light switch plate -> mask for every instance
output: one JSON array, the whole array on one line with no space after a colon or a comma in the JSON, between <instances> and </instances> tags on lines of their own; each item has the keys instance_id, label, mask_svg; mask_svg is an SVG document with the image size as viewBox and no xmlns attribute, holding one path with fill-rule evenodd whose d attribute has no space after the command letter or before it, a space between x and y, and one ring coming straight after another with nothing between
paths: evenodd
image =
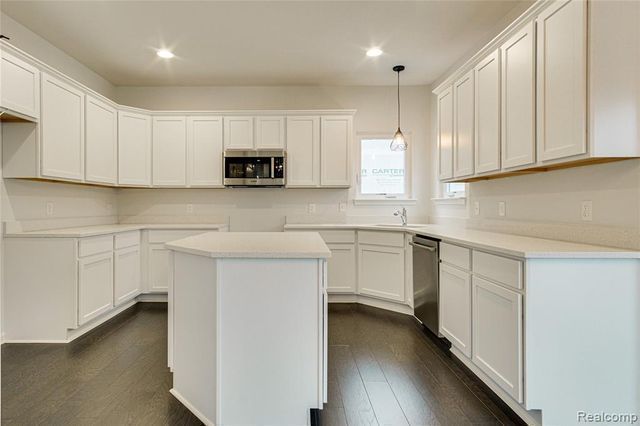
<instances>
[{"instance_id":1,"label":"light switch plate","mask_svg":"<svg viewBox=\"0 0 640 426\"><path fill-rule=\"evenodd\" d=\"M194 213L193 212L193 204L187 204L186 206L186 210L188 214Z\"/></svg>"},{"instance_id":2,"label":"light switch plate","mask_svg":"<svg viewBox=\"0 0 640 426\"><path fill-rule=\"evenodd\" d=\"M473 210L475 216L479 216L480 214L480 202L475 200Z\"/></svg>"},{"instance_id":3,"label":"light switch plate","mask_svg":"<svg viewBox=\"0 0 640 426\"><path fill-rule=\"evenodd\" d=\"M591 200L584 200L586 201L582 201L581 208L581 217L583 221L592 221L593 219L593 204Z\"/></svg>"},{"instance_id":4,"label":"light switch plate","mask_svg":"<svg viewBox=\"0 0 640 426\"><path fill-rule=\"evenodd\" d=\"M316 212L316 205L313 203L309 203L307 208L308 212L308 213L313 214Z\"/></svg>"},{"instance_id":5,"label":"light switch plate","mask_svg":"<svg viewBox=\"0 0 640 426\"><path fill-rule=\"evenodd\" d=\"M347 203L345 202L340 202L338 206L339 213L340 212L346 212L347 208Z\"/></svg>"},{"instance_id":6,"label":"light switch plate","mask_svg":"<svg viewBox=\"0 0 640 426\"><path fill-rule=\"evenodd\" d=\"M504 201L500 201L498 204L498 214L501 218L502 217L506 216L506 204Z\"/></svg>"}]
</instances>

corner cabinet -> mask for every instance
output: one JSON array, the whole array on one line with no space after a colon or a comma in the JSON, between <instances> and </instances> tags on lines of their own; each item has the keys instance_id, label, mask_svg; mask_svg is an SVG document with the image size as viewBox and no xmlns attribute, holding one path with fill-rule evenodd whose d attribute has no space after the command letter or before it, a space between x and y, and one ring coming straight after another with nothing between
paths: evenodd
<instances>
[{"instance_id":1,"label":"corner cabinet","mask_svg":"<svg viewBox=\"0 0 640 426\"><path fill-rule=\"evenodd\" d=\"M0 57L0 87L2 87L0 102L0 107L12 111L37 119L40 117L40 71L33 65L14 56L2 51Z\"/></svg>"},{"instance_id":2,"label":"corner cabinet","mask_svg":"<svg viewBox=\"0 0 640 426\"><path fill-rule=\"evenodd\" d=\"M405 256L404 233L399 233L380 231L358 231L358 293L397 302L405 302Z\"/></svg>"},{"instance_id":3,"label":"corner cabinet","mask_svg":"<svg viewBox=\"0 0 640 426\"><path fill-rule=\"evenodd\" d=\"M183 116L165 116L161 117L153 117L152 134L153 170L153 186L164 187L177 187L186 186L187 147L186 124L186 118Z\"/></svg>"},{"instance_id":4,"label":"corner cabinet","mask_svg":"<svg viewBox=\"0 0 640 426\"><path fill-rule=\"evenodd\" d=\"M125 186L151 186L151 156L152 152L151 119L149 115L123 111L119 111L118 116L118 184Z\"/></svg>"},{"instance_id":5,"label":"corner cabinet","mask_svg":"<svg viewBox=\"0 0 640 426\"><path fill-rule=\"evenodd\" d=\"M351 178L350 173L351 150L353 127L353 118L350 116L321 116L320 147L320 185L326 187L349 187Z\"/></svg>"},{"instance_id":6,"label":"corner cabinet","mask_svg":"<svg viewBox=\"0 0 640 426\"><path fill-rule=\"evenodd\" d=\"M87 95L86 99L85 128L85 182L115 185L117 181L117 165L118 117L117 110L110 105L91 96Z\"/></svg>"}]
</instances>

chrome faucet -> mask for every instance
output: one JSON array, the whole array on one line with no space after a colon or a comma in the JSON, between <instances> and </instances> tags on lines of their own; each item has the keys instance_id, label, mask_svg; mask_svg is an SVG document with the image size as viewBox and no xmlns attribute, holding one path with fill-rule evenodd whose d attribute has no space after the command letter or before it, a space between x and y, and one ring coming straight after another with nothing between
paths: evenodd
<instances>
[{"instance_id":1,"label":"chrome faucet","mask_svg":"<svg viewBox=\"0 0 640 426\"><path fill-rule=\"evenodd\" d=\"M402 225L405 226L407 225L407 212L405 207L403 207L402 210L399 209L394 212L394 216L398 216L400 217L402 221Z\"/></svg>"}]
</instances>

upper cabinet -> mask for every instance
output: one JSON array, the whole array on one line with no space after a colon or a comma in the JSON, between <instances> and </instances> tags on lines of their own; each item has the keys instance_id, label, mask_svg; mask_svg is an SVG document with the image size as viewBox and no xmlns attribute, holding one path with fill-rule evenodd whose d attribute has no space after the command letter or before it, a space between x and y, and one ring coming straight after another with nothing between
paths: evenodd
<instances>
[{"instance_id":1,"label":"upper cabinet","mask_svg":"<svg viewBox=\"0 0 640 426\"><path fill-rule=\"evenodd\" d=\"M222 186L223 130L223 121L222 117L210 116L196 116L187 118L187 184L191 187L217 187Z\"/></svg>"},{"instance_id":2,"label":"upper cabinet","mask_svg":"<svg viewBox=\"0 0 640 426\"><path fill-rule=\"evenodd\" d=\"M320 164L320 183L322 186L341 187L348 187L350 184L350 152L352 140L352 116L321 116L321 123Z\"/></svg>"},{"instance_id":3,"label":"upper cabinet","mask_svg":"<svg viewBox=\"0 0 640 426\"><path fill-rule=\"evenodd\" d=\"M440 179L446 181L472 181L624 159L640 156L640 74L637 67L640 62L640 40L637 29L640 25L640 2L606 2L575 0L537 1L500 34L459 69L446 78L434 91L437 96L437 139L439 154ZM470 127L467 121L467 93L465 85L474 86L474 109L473 148L475 169L469 172L466 139Z\"/></svg>"},{"instance_id":4,"label":"upper cabinet","mask_svg":"<svg viewBox=\"0 0 640 426\"><path fill-rule=\"evenodd\" d=\"M241 149L250 150L255 148L254 143L254 118L250 116L237 116L235 117L224 117L224 148L229 150L234 149Z\"/></svg>"},{"instance_id":5,"label":"upper cabinet","mask_svg":"<svg viewBox=\"0 0 640 426\"><path fill-rule=\"evenodd\" d=\"M87 95L86 100L85 127L85 180L92 183L117 184L117 128L117 113L116 109L92 96Z\"/></svg>"},{"instance_id":6,"label":"upper cabinet","mask_svg":"<svg viewBox=\"0 0 640 426\"><path fill-rule=\"evenodd\" d=\"M42 72L41 119L40 123L42 176L48 178L60 178L75 181L82 181L84 177L84 108L85 94L78 87Z\"/></svg>"},{"instance_id":7,"label":"upper cabinet","mask_svg":"<svg viewBox=\"0 0 640 426\"><path fill-rule=\"evenodd\" d=\"M473 70L472 70L455 82L453 87L454 99L454 138L453 151L454 177L465 177L473 174L474 168L474 79Z\"/></svg>"},{"instance_id":8,"label":"upper cabinet","mask_svg":"<svg viewBox=\"0 0 640 426\"><path fill-rule=\"evenodd\" d=\"M287 175L286 179L288 187L315 187L319 185L320 181L320 116L292 116L287 118L287 125L286 129L287 137Z\"/></svg>"},{"instance_id":9,"label":"upper cabinet","mask_svg":"<svg viewBox=\"0 0 640 426\"><path fill-rule=\"evenodd\" d=\"M182 116L153 117L152 137L153 143L153 186L175 187L186 186L187 147L186 126L186 118Z\"/></svg>"},{"instance_id":10,"label":"upper cabinet","mask_svg":"<svg viewBox=\"0 0 640 426\"><path fill-rule=\"evenodd\" d=\"M1 89L0 106L2 107L33 118L38 119L40 115L40 71L34 66L7 53L2 51L0 57L1 62L0 67L0 85Z\"/></svg>"},{"instance_id":11,"label":"upper cabinet","mask_svg":"<svg viewBox=\"0 0 640 426\"><path fill-rule=\"evenodd\" d=\"M279 116L263 116L255 118L256 130L256 136L255 141L257 149L285 149L285 117Z\"/></svg>"},{"instance_id":12,"label":"upper cabinet","mask_svg":"<svg viewBox=\"0 0 640 426\"><path fill-rule=\"evenodd\" d=\"M145 114L134 113L126 111L120 111L118 115L118 169L119 173L118 180L118 185L133 186L147 186L151 185L151 138L152 133L150 116Z\"/></svg>"}]
</instances>

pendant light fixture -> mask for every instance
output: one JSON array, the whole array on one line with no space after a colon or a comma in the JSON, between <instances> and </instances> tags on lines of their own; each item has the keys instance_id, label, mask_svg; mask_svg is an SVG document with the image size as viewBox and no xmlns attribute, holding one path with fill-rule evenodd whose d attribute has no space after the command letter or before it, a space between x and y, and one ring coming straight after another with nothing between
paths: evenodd
<instances>
[{"instance_id":1,"label":"pendant light fixture","mask_svg":"<svg viewBox=\"0 0 640 426\"><path fill-rule=\"evenodd\" d=\"M400 72L404 70L405 66L401 65L397 65L393 67L393 71L397 73L397 98L398 120L398 127L394 135L389 148L393 151L407 151L407 144L404 136L400 128Z\"/></svg>"}]
</instances>

